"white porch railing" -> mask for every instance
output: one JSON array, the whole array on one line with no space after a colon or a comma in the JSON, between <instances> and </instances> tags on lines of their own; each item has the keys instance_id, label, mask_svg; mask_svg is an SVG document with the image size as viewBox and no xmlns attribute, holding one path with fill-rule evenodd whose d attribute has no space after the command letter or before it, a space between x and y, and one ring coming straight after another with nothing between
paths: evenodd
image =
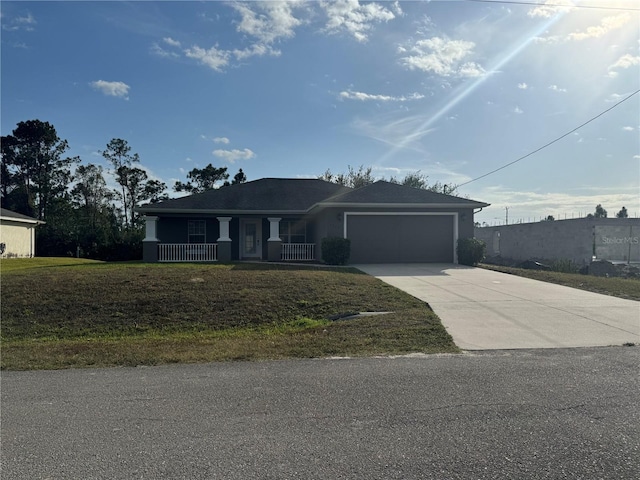
<instances>
[{"instance_id":1,"label":"white porch railing","mask_svg":"<svg viewBox=\"0 0 640 480\"><path fill-rule=\"evenodd\" d=\"M315 244L301 243L295 243L287 244L283 243L282 245L281 260L286 261L311 261L315 260Z\"/></svg>"},{"instance_id":2,"label":"white porch railing","mask_svg":"<svg viewBox=\"0 0 640 480\"><path fill-rule=\"evenodd\" d=\"M206 243L208 244L162 244L158 245L158 262L206 262L217 261L217 244Z\"/></svg>"}]
</instances>

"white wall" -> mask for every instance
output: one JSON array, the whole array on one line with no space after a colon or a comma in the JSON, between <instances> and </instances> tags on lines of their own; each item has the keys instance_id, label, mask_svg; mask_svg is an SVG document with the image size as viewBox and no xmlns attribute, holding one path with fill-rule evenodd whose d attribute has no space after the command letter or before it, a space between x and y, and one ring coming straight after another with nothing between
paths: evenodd
<instances>
[{"instance_id":1,"label":"white wall","mask_svg":"<svg viewBox=\"0 0 640 480\"><path fill-rule=\"evenodd\" d=\"M5 243L5 250L1 258L28 257L33 257L35 254L35 225L26 225L23 223L3 220L0 224L0 243Z\"/></svg>"}]
</instances>

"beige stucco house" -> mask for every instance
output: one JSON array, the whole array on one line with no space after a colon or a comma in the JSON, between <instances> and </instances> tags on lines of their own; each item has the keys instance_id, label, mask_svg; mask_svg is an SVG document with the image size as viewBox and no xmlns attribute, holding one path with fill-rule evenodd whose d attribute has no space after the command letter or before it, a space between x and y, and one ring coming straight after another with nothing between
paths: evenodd
<instances>
[{"instance_id":1,"label":"beige stucco house","mask_svg":"<svg viewBox=\"0 0 640 480\"><path fill-rule=\"evenodd\" d=\"M0 208L0 258L29 258L35 256L35 228L44 222L28 216L13 212L4 208Z\"/></svg>"}]
</instances>

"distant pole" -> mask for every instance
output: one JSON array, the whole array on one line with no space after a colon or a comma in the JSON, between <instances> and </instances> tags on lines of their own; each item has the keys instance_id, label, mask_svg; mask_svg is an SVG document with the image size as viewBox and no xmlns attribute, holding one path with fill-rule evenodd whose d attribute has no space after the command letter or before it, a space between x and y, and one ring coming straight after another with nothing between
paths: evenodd
<instances>
[{"instance_id":1,"label":"distant pole","mask_svg":"<svg viewBox=\"0 0 640 480\"><path fill-rule=\"evenodd\" d=\"M507 206L505 206L505 225L508 225L508 213L509 207Z\"/></svg>"}]
</instances>

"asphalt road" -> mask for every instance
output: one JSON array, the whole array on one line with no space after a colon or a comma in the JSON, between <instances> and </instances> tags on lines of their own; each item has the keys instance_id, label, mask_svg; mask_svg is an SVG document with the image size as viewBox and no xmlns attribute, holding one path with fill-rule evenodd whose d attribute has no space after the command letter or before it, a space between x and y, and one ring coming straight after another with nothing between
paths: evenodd
<instances>
[{"instance_id":1,"label":"asphalt road","mask_svg":"<svg viewBox=\"0 0 640 480\"><path fill-rule=\"evenodd\" d=\"M488 351L458 355L385 358L309 360L62 371L2 372L1 479L483 479L579 478L636 479L640 468L639 347Z\"/></svg>"}]
</instances>

